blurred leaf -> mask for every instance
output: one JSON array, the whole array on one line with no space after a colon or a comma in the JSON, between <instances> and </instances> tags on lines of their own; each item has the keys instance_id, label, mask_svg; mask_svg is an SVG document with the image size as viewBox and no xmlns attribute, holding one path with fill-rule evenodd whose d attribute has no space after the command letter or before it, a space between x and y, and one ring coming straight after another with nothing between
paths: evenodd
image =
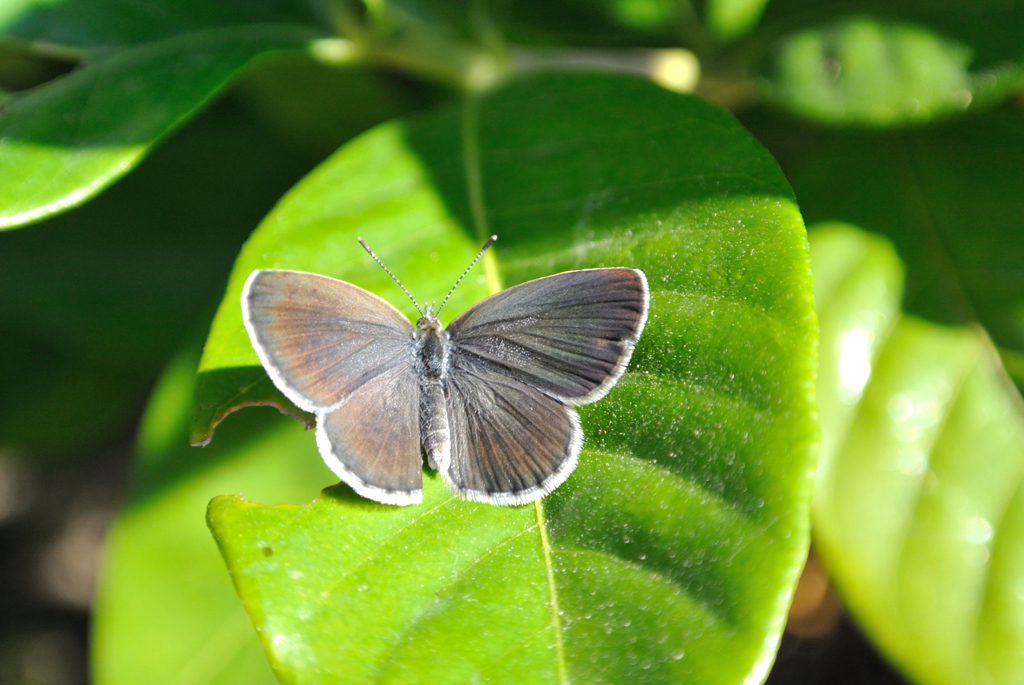
<instances>
[{"instance_id":1,"label":"blurred leaf","mask_svg":"<svg viewBox=\"0 0 1024 685\"><path fill-rule=\"evenodd\" d=\"M633 29L646 30L655 30L667 28L678 15L680 3L673 0L613 0L607 3L609 16L617 23Z\"/></svg>"},{"instance_id":2,"label":"blurred leaf","mask_svg":"<svg viewBox=\"0 0 1024 685\"><path fill-rule=\"evenodd\" d=\"M204 522L203 512L210 497L227 489L269 502L306 500L333 479L299 425L257 412L227 421L215 446L201 450L186 445L197 350L186 350L172 363L153 396L141 429L138 466L133 476L133 495L109 534L94 619L92 649L93 681L99 685L207 683L251 685L276 683L254 631L236 597Z\"/></svg>"},{"instance_id":3,"label":"blurred leaf","mask_svg":"<svg viewBox=\"0 0 1024 685\"><path fill-rule=\"evenodd\" d=\"M35 45L0 37L0 89L12 92L26 90L66 74L79 65L78 55L63 54L60 50L48 51L44 50Z\"/></svg>"},{"instance_id":4,"label":"blurred leaf","mask_svg":"<svg viewBox=\"0 0 1024 685\"><path fill-rule=\"evenodd\" d=\"M707 23L712 30L720 39L727 40L735 39L747 33L755 27L769 0L707 0L706 7Z\"/></svg>"},{"instance_id":5,"label":"blurred leaf","mask_svg":"<svg viewBox=\"0 0 1024 685\"><path fill-rule=\"evenodd\" d=\"M0 29L4 34L26 40L91 49L102 49L155 41L204 29L263 23L317 23L319 18L313 3L301 0L147 0L143 3L127 2L120 0L4 0L0 5Z\"/></svg>"},{"instance_id":6,"label":"blurred leaf","mask_svg":"<svg viewBox=\"0 0 1024 685\"><path fill-rule=\"evenodd\" d=\"M890 236L908 269L906 309L940 323L981 323L997 345L1024 351L1024 165L1024 114L1007 106L978 118L899 135L842 134L813 135L808 148L791 157L785 151L780 158L796 190L807 221L840 219ZM808 136L806 130L785 125L774 132L751 121L766 140Z\"/></svg>"},{"instance_id":7,"label":"blurred leaf","mask_svg":"<svg viewBox=\"0 0 1024 685\"><path fill-rule=\"evenodd\" d=\"M241 284L254 267L286 267L326 273L364 285L410 313L409 300L354 242L362 234L416 296L427 301L441 297L491 229L501 237L491 260L457 291L445 313L453 316L492 289L567 269L603 265L643 267L653 287L650 318L627 375L607 398L580 411L588 440L577 472L541 505L504 508L453 500L433 473L426 476L424 505L396 509L363 500L341 485L306 507L263 507L232 497L214 499L208 514L229 569L280 679L288 684L326 680L469 681L476 677L512 682L760 681L771 664L794 581L806 551L806 501L817 440L811 393L814 373L814 323L801 218L775 163L728 115L695 98L669 93L643 81L616 77L549 75L510 84L461 110L379 127L347 145L294 189L258 228L240 255L200 364L197 417L200 438L211 429L209 408L262 399L216 379L261 372L238 314ZM482 193L482 213L474 222L466 176Z\"/></svg>"},{"instance_id":8,"label":"blurred leaf","mask_svg":"<svg viewBox=\"0 0 1024 685\"><path fill-rule=\"evenodd\" d=\"M979 72L970 72L972 53L968 47L946 39L921 27L902 24L889 24L866 18L855 18L788 36L777 48L774 64L764 88L767 97L806 118L830 124L889 126L925 121L998 102L1024 81L1024 70L1019 63L1007 63Z\"/></svg>"},{"instance_id":9,"label":"blurred leaf","mask_svg":"<svg viewBox=\"0 0 1024 685\"><path fill-rule=\"evenodd\" d=\"M560 0L556 2L541 0L520 0L513 2L496 4L491 9L495 22L508 37L519 43L551 45L610 46L648 46L652 44L674 46L678 44L680 28L688 28L694 17L690 3L676 0Z\"/></svg>"},{"instance_id":10,"label":"blurred leaf","mask_svg":"<svg viewBox=\"0 0 1024 685\"><path fill-rule=\"evenodd\" d=\"M240 69L257 56L280 50L301 50L314 35L308 30L287 26L261 26L217 30L185 35L111 55L8 101L0 112L0 175L6 180L0 187L0 229L17 227L66 210L89 199L135 166L154 144L187 119L219 92Z\"/></svg>"},{"instance_id":11,"label":"blurred leaf","mask_svg":"<svg viewBox=\"0 0 1024 685\"><path fill-rule=\"evenodd\" d=\"M877 645L917 683L1019 683L1024 676L1024 607L1019 580L1024 574L1024 404L1000 365L998 356L980 329L943 327L899 314L901 267L889 243L845 226L833 226L812 232L811 243L821 335L819 399L822 421L822 453L814 491L813 512L816 547L852 612Z\"/></svg>"},{"instance_id":12,"label":"blurred leaf","mask_svg":"<svg viewBox=\"0 0 1024 685\"><path fill-rule=\"evenodd\" d=\"M132 370L150 382L203 316L209 316L241 243L274 202L307 168L308 160L284 147L266 130L227 101L180 132L128 178L88 205L44 222L32 230L0 233L0 323L58 351L106 368Z\"/></svg>"},{"instance_id":13,"label":"blurred leaf","mask_svg":"<svg viewBox=\"0 0 1024 685\"><path fill-rule=\"evenodd\" d=\"M170 355L189 337L203 336L239 246L274 200L308 168L309 160L282 147L270 131L243 115L231 101L225 101L179 132L132 175L90 204L54 218L29 231L12 231L0 235L0 328L4 349L0 358L0 445L28 458L65 459L88 456L97 445L131 429L150 386Z\"/></svg>"},{"instance_id":14,"label":"blurred leaf","mask_svg":"<svg viewBox=\"0 0 1024 685\"><path fill-rule=\"evenodd\" d=\"M773 0L767 6L756 37L760 41L777 40L809 29L815 30L852 17L870 17L881 23L915 25L968 48L974 54L976 70L988 70L1010 63L1020 64L1024 56L1024 45L1021 40L1024 30L1024 4L1018 0L844 0L840 2L823 2L819 0Z\"/></svg>"}]
</instances>

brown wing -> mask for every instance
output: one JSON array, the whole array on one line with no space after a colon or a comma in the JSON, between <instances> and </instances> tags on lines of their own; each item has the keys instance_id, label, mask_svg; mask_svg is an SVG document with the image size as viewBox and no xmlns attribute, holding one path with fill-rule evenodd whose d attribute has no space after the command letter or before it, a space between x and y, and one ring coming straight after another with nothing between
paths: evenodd
<instances>
[{"instance_id":1,"label":"brown wing","mask_svg":"<svg viewBox=\"0 0 1024 685\"><path fill-rule=\"evenodd\" d=\"M582 432L576 412L568 406L521 381L497 371L487 363L453 353L449 358L451 364L446 384L446 401L451 437L451 458L441 477L463 498L503 505L523 504L541 498L563 482L575 467L582 445Z\"/></svg>"},{"instance_id":2,"label":"brown wing","mask_svg":"<svg viewBox=\"0 0 1024 685\"><path fill-rule=\"evenodd\" d=\"M419 391L418 379L412 366L393 366L352 391L340 406L326 414L318 415L317 442L322 456L331 470L362 496L384 503L403 505L418 503L422 500L422 460L420 448Z\"/></svg>"},{"instance_id":3,"label":"brown wing","mask_svg":"<svg viewBox=\"0 0 1024 685\"><path fill-rule=\"evenodd\" d=\"M258 270L251 274L244 287L241 302L244 321L254 347L273 382L296 405L310 412L323 413L338 405L352 391L393 366L413 365L413 327L400 312L381 298L351 284L324 276L296 271Z\"/></svg>"},{"instance_id":4,"label":"brown wing","mask_svg":"<svg viewBox=\"0 0 1024 685\"><path fill-rule=\"evenodd\" d=\"M489 362L493 368L573 405L591 403L607 393L624 371L646 321L649 297L646 278L641 271L627 268L604 268L566 272L520 284L485 299L456 318L447 329L453 347L465 355Z\"/></svg>"}]
</instances>

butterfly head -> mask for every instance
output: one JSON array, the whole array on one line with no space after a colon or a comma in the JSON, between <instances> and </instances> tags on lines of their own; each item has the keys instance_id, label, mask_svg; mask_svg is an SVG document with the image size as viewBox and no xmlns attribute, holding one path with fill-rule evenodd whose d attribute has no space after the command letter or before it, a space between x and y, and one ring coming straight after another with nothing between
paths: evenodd
<instances>
[{"instance_id":1,"label":"butterfly head","mask_svg":"<svg viewBox=\"0 0 1024 685\"><path fill-rule=\"evenodd\" d=\"M356 239L367 252L385 271L398 285L412 301L415 307L422 315L417 324L417 336L420 337L425 333L429 331L440 334L442 330L437 314L441 311L456 288L462 281L472 268L481 258L487 250L497 239L497 235L492 235L485 243L471 263L456 281L435 313L432 304L427 306L425 311L420 309L419 305L402 283L381 261L361 237Z\"/></svg>"},{"instance_id":2,"label":"butterfly head","mask_svg":"<svg viewBox=\"0 0 1024 685\"><path fill-rule=\"evenodd\" d=\"M433 310L433 305L428 303L422 316L417 323L417 329L421 334L429 330L440 332L441 330L441 325L439 320Z\"/></svg>"}]
</instances>

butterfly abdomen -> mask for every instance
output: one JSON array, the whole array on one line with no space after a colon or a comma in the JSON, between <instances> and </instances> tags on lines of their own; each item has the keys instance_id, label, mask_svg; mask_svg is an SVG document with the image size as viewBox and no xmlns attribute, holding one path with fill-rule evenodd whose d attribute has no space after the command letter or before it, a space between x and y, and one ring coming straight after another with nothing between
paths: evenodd
<instances>
[{"instance_id":1,"label":"butterfly abdomen","mask_svg":"<svg viewBox=\"0 0 1024 685\"><path fill-rule=\"evenodd\" d=\"M428 458L428 464L433 468L441 470L446 469L450 460L450 434L448 418L445 403L443 380L447 366L448 340L436 318L425 317L417 323L416 340L416 361L420 384L420 430L422 443Z\"/></svg>"}]
</instances>

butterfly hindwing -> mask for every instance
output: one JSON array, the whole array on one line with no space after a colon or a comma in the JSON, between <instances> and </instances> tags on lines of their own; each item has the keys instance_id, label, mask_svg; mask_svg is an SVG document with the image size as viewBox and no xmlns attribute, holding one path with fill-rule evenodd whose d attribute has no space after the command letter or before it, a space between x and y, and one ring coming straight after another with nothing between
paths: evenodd
<instances>
[{"instance_id":1,"label":"butterfly hindwing","mask_svg":"<svg viewBox=\"0 0 1024 685\"><path fill-rule=\"evenodd\" d=\"M452 321L447 330L454 350L488 361L497 369L571 405L585 404L599 399L611 388L625 369L646 320L649 297L646 279L642 271L625 268L604 268L572 271L537 279L512 287L482 301Z\"/></svg>"},{"instance_id":2,"label":"butterfly hindwing","mask_svg":"<svg viewBox=\"0 0 1024 685\"><path fill-rule=\"evenodd\" d=\"M582 446L582 432L576 412L565 404L516 379L502 373L489 363L459 355L453 351L450 357L450 371L446 386L446 407L451 435L450 458L441 476L461 496L467 499L505 505L523 504L540 498L562 483L574 468Z\"/></svg>"},{"instance_id":3,"label":"butterfly hindwing","mask_svg":"<svg viewBox=\"0 0 1024 685\"><path fill-rule=\"evenodd\" d=\"M418 379L412 365L392 367L354 390L337 409L318 417L317 436L318 447L328 466L360 495L385 503L405 505L420 502L422 498L422 460L420 448L420 420L418 403Z\"/></svg>"}]
</instances>

